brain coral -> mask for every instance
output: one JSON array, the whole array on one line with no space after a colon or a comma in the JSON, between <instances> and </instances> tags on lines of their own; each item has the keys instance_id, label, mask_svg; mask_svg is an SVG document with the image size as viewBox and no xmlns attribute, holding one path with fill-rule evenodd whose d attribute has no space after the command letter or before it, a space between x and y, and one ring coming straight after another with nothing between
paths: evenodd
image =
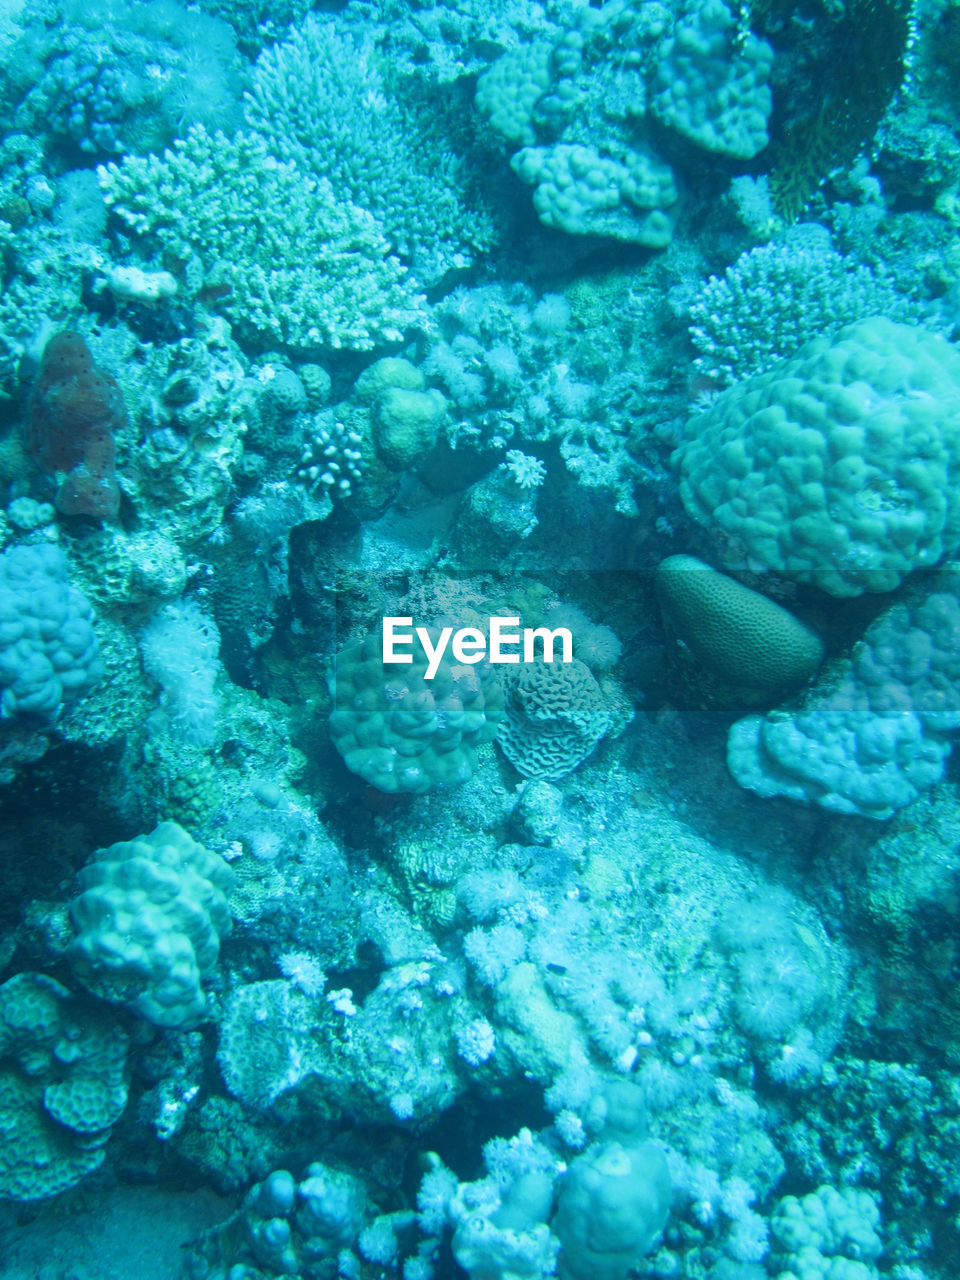
<instances>
[{"instance_id":1,"label":"brain coral","mask_svg":"<svg viewBox=\"0 0 960 1280\"><path fill-rule=\"evenodd\" d=\"M558 779L573 771L591 752L608 729L609 717L599 686L587 666L576 658L569 662L545 662L523 663L516 667L505 667L505 717L497 740L509 760L524 777L549 780Z\"/></svg>"},{"instance_id":2,"label":"brain coral","mask_svg":"<svg viewBox=\"0 0 960 1280\"><path fill-rule=\"evenodd\" d=\"M129 1005L157 1026L178 1027L195 1023L203 1013L205 1001L200 982L217 961L220 937L229 930L231 919L225 896L232 883L232 872L223 860L200 845L175 823L165 821L149 834L99 850L79 875L81 892L70 908L77 937L66 953L76 975L96 996Z\"/></svg>"},{"instance_id":3,"label":"brain coral","mask_svg":"<svg viewBox=\"0 0 960 1280\"><path fill-rule=\"evenodd\" d=\"M747 701L760 701L800 686L815 673L823 658L823 645L818 636L800 620L767 597L722 574L692 556L676 555L663 560L656 571L656 590L667 631L708 672Z\"/></svg>"},{"instance_id":4,"label":"brain coral","mask_svg":"<svg viewBox=\"0 0 960 1280\"><path fill-rule=\"evenodd\" d=\"M347 646L337 657L329 683L335 707L328 722L333 743L349 768L379 790L390 793L423 793L436 784L467 781L472 775L476 760L475 747L494 738L503 708L502 692L492 668L486 661L470 666L456 665L444 658L432 680L425 679L429 659L418 637L413 638L410 663L383 663L380 631ZM440 633L433 627L427 629L434 645Z\"/></svg>"},{"instance_id":5,"label":"brain coral","mask_svg":"<svg viewBox=\"0 0 960 1280\"><path fill-rule=\"evenodd\" d=\"M960 353L938 334L873 316L840 330L833 338L812 340L793 358L731 387L690 424L673 460L680 470L680 493L688 512L714 534L722 559L729 569L768 568L817 586L837 597L893 590L912 569L930 565L960 544Z\"/></svg>"}]
</instances>

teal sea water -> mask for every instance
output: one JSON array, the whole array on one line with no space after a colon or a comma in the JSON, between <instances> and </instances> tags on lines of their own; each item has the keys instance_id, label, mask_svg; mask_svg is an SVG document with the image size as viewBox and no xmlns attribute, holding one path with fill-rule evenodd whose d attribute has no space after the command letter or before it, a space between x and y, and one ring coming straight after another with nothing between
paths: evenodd
<instances>
[{"instance_id":1,"label":"teal sea water","mask_svg":"<svg viewBox=\"0 0 960 1280\"><path fill-rule=\"evenodd\" d=\"M960 779L952 749L960 721L960 8L953 0L422 0L0 0L0 1280L957 1280L960 1264Z\"/></svg>"}]
</instances>

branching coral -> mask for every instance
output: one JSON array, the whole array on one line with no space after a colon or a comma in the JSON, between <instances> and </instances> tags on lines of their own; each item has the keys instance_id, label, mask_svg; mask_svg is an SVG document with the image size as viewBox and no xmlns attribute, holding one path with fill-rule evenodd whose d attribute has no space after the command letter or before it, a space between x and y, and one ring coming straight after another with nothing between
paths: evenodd
<instances>
[{"instance_id":1,"label":"branching coral","mask_svg":"<svg viewBox=\"0 0 960 1280\"><path fill-rule=\"evenodd\" d=\"M423 300L371 214L339 198L327 180L305 176L291 161L278 161L260 138L245 132L229 138L198 126L161 156L127 157L119 164L102 165L98 172L106 200L128 227L149 244L198 258L228 290L223 307L246 339L262 345L274 341L305 352L344 347L364 349L400 338L406 328L423 320Z\"/></svg>"}]
</instances>

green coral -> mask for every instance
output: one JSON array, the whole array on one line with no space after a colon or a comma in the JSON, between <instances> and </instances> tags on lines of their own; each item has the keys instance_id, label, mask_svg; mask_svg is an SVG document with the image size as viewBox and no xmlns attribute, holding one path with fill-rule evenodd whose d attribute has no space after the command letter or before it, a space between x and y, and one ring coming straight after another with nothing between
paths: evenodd
<instances>
[{"instance_id":1,"label":"green coral","mask_svg":"<svg viewBox=\"0 0 960 1280\"><path fill-rule=\"evenodd\" d=\"M361 350L401 338L405 329L422 321L424 300L391 248L374 216L337 196L329 182L302 174L292 162L276 159L256 135L241 132L230 138L197 126L161 156L128 157L97 169L107 203L135 234L175 254L198 256L210 279L230 288L222 305L242 336L257 344L281 343L304 352L343 347Z\"/></svg>"},{"instance_id":2,"label":"green coral","mask_svg":"<svg viewBox=\"0 0 960 1280\"><path fill-rule=\"evenodd\" d=\"M670 242L678 193L671 169L650 148L645 119L647 89L643 77L655 60L656 39L664 32L663 16L616 4L568 15L569 29L551 39L508 50L479 77L476 95L476 107L509 144L525 144L511 157L511 166L523 181L535 187L534 205L542 222L574 235L599 235L661 249Z\"/></svg>"},{"instance_id":3,"label":"green coral","mask_svg":"<svg viewBox=\"0 0 960 1280\"><path fill-rule=\"evenodd\" d=\"M475 102L478 111L488 120L491 127L505 140L530 146L535 142L534 113L537 102L549 89L552 77L553 47L549 41L536 41L523 44L504 53L485 71L478 81Z\"/></svg>"},{"instance_id":4,"label":"green coral","mask_svg":"<svg viewBox=\"0 0 960 1280\"><path fill-rule=\"evenodd\" d=\"M581 144L558 144L551 147L525 147L512 158L511 167L523 181L535 187L533 203L543 224L574 234L604 235L662 249L671 241L674 219L668 211L679 198L671 169L642 146L637 146L622 160L603 155L592 146Z\"/></svg>"}]
</instances>

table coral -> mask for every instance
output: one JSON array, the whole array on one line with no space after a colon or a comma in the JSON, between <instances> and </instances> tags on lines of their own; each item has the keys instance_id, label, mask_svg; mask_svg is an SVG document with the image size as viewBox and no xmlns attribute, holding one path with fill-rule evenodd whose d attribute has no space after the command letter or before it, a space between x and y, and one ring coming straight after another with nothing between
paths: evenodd
<instances>
[{"instance_id":1,"label":"table coral","mask_svg":"<svg viewBox=\"0 0 960 1280\"><path fill-rule=\"evenodd\" d=\"M278 160L256 134L239 132L231 139L196 126L161 156L128 157L97 169L107 203L134 234L159 247L185 248L198 256L208 273L216 266L218 283L229 287L222 306L244 336L259 345L281 343L303 352L343 347L363 350L401 337L406 328L423 320L423 298L404 267L390 251L390 245L373 215L338 196L327 179L313 179L288 160Z\"/></svg>"}]
</instances>

